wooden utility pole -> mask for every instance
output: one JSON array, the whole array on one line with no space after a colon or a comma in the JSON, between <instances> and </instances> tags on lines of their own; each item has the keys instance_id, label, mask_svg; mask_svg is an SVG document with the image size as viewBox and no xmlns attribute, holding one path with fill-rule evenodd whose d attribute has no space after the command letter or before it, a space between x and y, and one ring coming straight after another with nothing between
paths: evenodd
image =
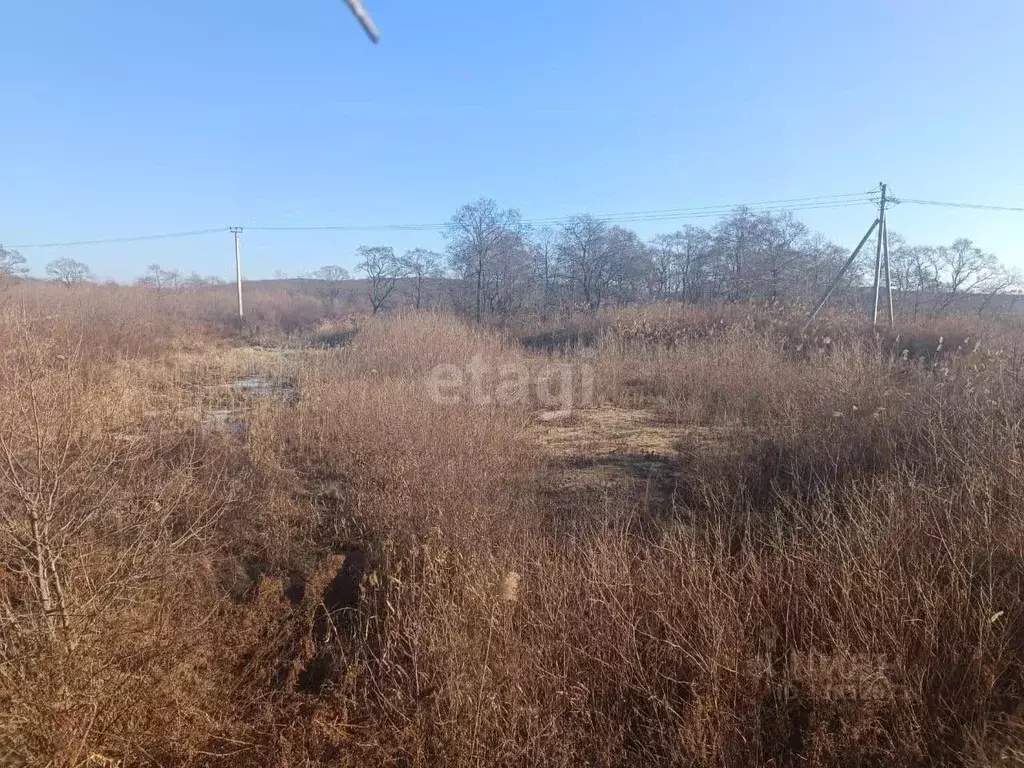
<instances>
[{"instance_id":1,"label":"wooden utility pole","mask_svg":"<svg viewBox=\"0 0 1024 768\"><path fill-rule=\"evenodd\" d=\"M230 230L233 234L234 240L234 247L236 270L238 313L240 319L244 318L242 291L242 279L240 259L240 235L243 230L239 227L231 227Z\"/></svg>"}]
</instances>

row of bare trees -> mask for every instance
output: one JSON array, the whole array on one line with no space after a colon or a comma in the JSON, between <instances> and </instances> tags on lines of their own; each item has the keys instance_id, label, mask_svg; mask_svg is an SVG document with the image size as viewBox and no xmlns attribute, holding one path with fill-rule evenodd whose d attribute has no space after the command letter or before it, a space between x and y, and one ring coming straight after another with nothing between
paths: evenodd
<instances>
[{"instance_id":1,"label":"row of bare trees","mask_svg":"<svg viewBox=\"0 0 1024 768\"><path fill-rule=\"evenodd\" d=\"M411 249L402 257L396 257L392 248L384 246L363 246L358 249L359 262L355 269L367 279L369 286L368 297L375 313L384 308L399 281L404 278L409 281L411 302L418 309L426 304L428 281L445 276L442 255L422 248ZM152 289L158 293L219 285L226 282L220 278L203 276L195 272L187 274L154 263L149 265L143 275L136 280L137 285ZM302 279L333 309L345 289L345 282L351 279L348 270L338 265L327 265ZM69 287L95 280L91 271L85 263L64 257L50 262L45 266L47 277L52 281ZM20 252L0 247L0 288L28 274L27 260ZM277 273L278 278L286 277L283 273Z\"/></svg>"},{"instance_id":2,"label":"row of bare trees","mask_svg":"<svg viewBox=\"0 0 1024 768\"><path fill-rule=\"evenodd\" d=\"M761 212L741 206L708 227L690 226L643 241L634 231L588 214L573 216L556 225L534 228L525 223L517 209L500 207L494 200L482 198L459 208L444 227L445 255L418 247L399 257L389 245L360 246L355 271L367 281L366 295L375 314L392 302L400 280L410 304L421 309L438 294L430 289L440 277L454 278L450 298L456 308L480 320L488 316L507 316L529 310L545 312L574 305L589 308L646 300L791 302L808 303L820 296L849 254L786 212ZM994 305L1001 294L1014 292L1022 285L1019 276L964 237L942 247L909 245L900 235L890 235L893 292L903 311L918 314L970 310L981 312ZM165 269L154 263L138 282L160 291L217 284L217 279ZM351 276L344 267L328 264L303 279L333 309ZM87 265L64 257L45 265L50 279L69 286L92 279ZM853 302L870 279L871 253L846 274L838 296ZM19 253L0 248L0 279L26 273L25 259Z\"/></svg>"},{"instance_id":3,"label":"row of bare trees","mask_svg":"<svg viewBox=\"0 0 1024 768\"><path fill-rule=\"evenodd\" d=\"M902 301L906 310L916 316L922 313L945 313L960 304L970 304L974 310L980 313L991 307L1001 294L1019 291L1023 282L1017 272L1002 265L994 255L985 252L968 239L959 237L949 246L910 246L901 236L891 236L891 274L894 292Z\"/></svg>"},{"instance_id":4,"label":"row of bare trees","mask_svg":"<svg viewBox=\"0 0 1024 768\"><path fill-rule=\"evenodd\" d=\"M807 300L821 292L846 258L842 249L810 231L790 214L757 213L745 208L738 209L709 229L692 226L643 242L635 232L586 214L571 217L560 225L531 232L514 209L500 210L492 200L482 199L458 209L445 230L450 268L464 283L467 307L477 317L512 312L530 303L548 307L570 303L596 309L606 304L655 299L698 301L722 299L771 301ZM848 288L856 284L860 276L855 271L849 275Z\"/></svg>"},{"instance_id":5,"label":"row of bare trees","mask_svg":"<svg viewBox=\"0 0 1024 768\"><path fill-rule=\"evenodd\" d=\"M391 298L399 281L405 279L408 283L411 303L417 310L427 305L427 285L431 281L445 276L441 254L422 248L412 249L400 257L395 254L393 248L386 246L362 246L357 250L358 262L355 269L368 282L367 297L375 314L381 311ZM313 272L307 279L311 281L316 292L334 309L338 299L345 290L345 282L351 278L347 269L337 265L327 265Z\"/></svg>"},{"instance_id":6,"label":"row of bare trees","mask_svg":"<svg viewBox=\"0 0 1024 768\"><path fill-rule=\"evenodd\" d=\"M178 270L164 268L155 263L149 265L144 275L137 280L137 284L152 288L158 291L197 288L225 283L221 278L204 276L194 271L186 274Z\"/></svg>"},{"instance_id":7,"label":"row of bare trees","mask_svg":"<svg viewBox=\"0 0 1024 768\"><path fill-rule=\"evenodd\" d=\"M586 214L570 217L558 226L533 229L525 225L517 209L501 209L493 200L481 199L460 208L445 228L448 262L452 275L461 279L461 308L477 318L513 313L528 306L548 309L569 304L595 309L609 303L664 299L700 302L717 300L808 303L821 295L848 255L847 251L814 232L788 212L774 213L738 208L708 228L691 226L644 241L633 231ZM896 299L916 312L944 312L968 306L981 312L1000 294L1018 289L1020 277L963 237L947 247L908 246L900 236L892 235L892 279ZM846 274L840 295L855 301L859 289L870 281L870 255Z\"/></svg>"},{"instance_id":8,"label":"row of bare trees","mask_svg":"<svg viewBox=\"0 0 1024 768\"><path fill-rule=\"evenodd\" d=\"M92 273L88 266L82 262L65 257L48 262L45 266L46 276L52 281L69 287L74 285L92 280ZM8 284L12 279L24 277L29 271L27 264L27 260L20 252L0 246L0 289Z\"/></svg>"},{"instance_id":9,"label":"row of bare trees","mask_svg":"<svg viewBox=\"0 0 1024 768\"><path fill-rule=\"evenodd\" d=\"M219 278L202 276L195 272L187 274L171 269L166 269L157 264L152 264L147 267L145 274L136 281L138 285L149 287L159 291L201 287L220 284L225 282ZM47 263L44 268L48 280L69 287L95 281L95 277L91 269L86 263L66 257L61 257ZM29 272L26 258L17 251L0 246L0 285L8 283L13 279L26 277Z\"/></svg>"}]
</instances>

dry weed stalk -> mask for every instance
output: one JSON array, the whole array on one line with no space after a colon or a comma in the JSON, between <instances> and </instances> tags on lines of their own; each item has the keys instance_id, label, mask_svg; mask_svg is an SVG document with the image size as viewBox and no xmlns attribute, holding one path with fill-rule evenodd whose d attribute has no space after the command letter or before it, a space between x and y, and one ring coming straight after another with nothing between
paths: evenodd
<instances>
[{"instance_id":1,"label":"dry weed stalk","mask_svg":"<svg viewBox=\"0 0 1024 768\"><path fill-rule=\"evenodd\" d=\"M1024 665L1024 539L1019 328L974 328L924 327L891 342L824 326L816 344L795 348L783 316L735 306L702 311L673 305L609 311L520 329L534 349L439 312L394 316L342 324L312 297L254 292L255 324L242 339L315 345L286 353L235 349L216 294L183 298L183 308L126 290L38 291L18 286L0 314L0 701L0 760L30 764L221 765L408 764L950 764L1009 759L1019 747ZM438 362L464 363L479 354L492 359L585 355L596 367L600 401L634 417L609 430L609 444L577 461L547 450L536 435L571 437L595 419L540 423L528 406L445 407L424 396L421 378ZM240 394L232 382L256 374L295 384L296 398ZM248 427L234 433L204 419L211 410L230 408ZM913 335L932 358L901 360ZM345 336L343 348L324 348L321 333Z\"/></svg>"}]
</instances>

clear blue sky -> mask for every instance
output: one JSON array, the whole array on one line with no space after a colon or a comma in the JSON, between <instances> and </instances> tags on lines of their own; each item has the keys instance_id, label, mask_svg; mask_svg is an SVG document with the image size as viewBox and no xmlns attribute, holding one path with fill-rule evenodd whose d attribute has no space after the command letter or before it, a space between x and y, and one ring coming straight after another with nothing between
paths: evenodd
<instances>
[{"instance_id":1,"label":"clear blue sky","mask_svg":"<svg viewBox=\"0 0 1024 768\"><path fill-rule=\"evenodd\" d=\"M713 2L574 0L525 3L490 0L365 0L384 37L373 47L340 0L6 0L0 9L0 244L19 244L239 225L444 222L458 205L485 194L532 217L698 206L859 191L886 180L898 196L1024 206L1024 1L866 0L717 0ZM246 233L242 237L247 276L270 276L278 268L294 275L329 262L352 266L358 244L442 247L437 233ZM99 275L130 280L151 262L228 277L233 268L230 234L183 240L25 251L37 273L45 262L62 254L86 260ZM893 210L890 227L916 242L941 244L963 234L1010 263L1024 268L1024 214L907 207ZM798 214L810 225L850 248L871 220L870 209L841 209ZM639 225L644 236L677 228L683 221Z\"/></svg>"}]
</instances>

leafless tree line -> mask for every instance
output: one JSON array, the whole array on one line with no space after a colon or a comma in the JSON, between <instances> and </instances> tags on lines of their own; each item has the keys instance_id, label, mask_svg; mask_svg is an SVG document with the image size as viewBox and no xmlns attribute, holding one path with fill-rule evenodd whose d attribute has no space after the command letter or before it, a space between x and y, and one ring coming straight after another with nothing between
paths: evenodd
<instances>
[{"instance_id":1,"label":"leafless tree line","mask_svg":"<svg viewBox=\"0 0 1024 768\"><path fill-rule=\"evenodd\" d=\"M178 270L166 269L155 263L148 266L145 274L137 280L137 284L152 288L158 291L194 288L199 288L225 283L222 279L216 277L204 276L194 271L186 274Z\"/></svg>"},{"instance_id":2,"label":"leafless tree line","mask_svg":"<svg viewBox=\"0 0 1024 768\"><path fill-rule=\"evenodd\" d=\"M366 282L366 296L375 314L402 299L418 309L438 302L437 279L452 279L445 297L457 309L479 320L531 311L545 313L571 307L598 309L605 305L654 300L676 300L695 303L738 301L772 304L812 302L821 295L849 253L795 218L791 212L761 212L741 206L709 227L688 226L644 241L632 230L587 214L572 216L556 226L533 228L525 223L517 209L500 207L491 199L482 198L459 208L444 227L445 254L416 247L399 257L389 245L360 246L355 270ZM964 237L942 247L910 245L898 234L890 234L893 295L902 312L915 315L988 310L1007 304L996 299L1021 287L1021 277ZM344 267L329 264L302 278L304 284L333 309L351 277ZM216 285L220 280L151 265L138 283L160 291ZM857 303L871 277L870 254L846 273L836 300ZM66 257L46 264L48 278L69 287L92 279L88 266ZM0 281L27 273L25 258L17 252L0 248Z\"/></svg>"},{"instance_id":3,"label":"leafless tree line","mask_svg":"<svg viewBox=\"0 0 1024 768\"><path fill-rule=\"evenodd\" d=\"M441 254L422 248L413 248L399 258L390 246L362 246L357 249L358 262L355 269L367 282L367 297L375 314L381 311L392 298L399 281L405 280L409 288L406 292L413 307L417 309L424 308L428 305L427 284L432 280L446 277ZM314 291L334 310L337 300L344 291L346 281L351 279L348 270L338 265L328 265L318 269L306 278L312 285Z\"/></svg>"},{"instance_id":4,"label":"leafless tree line","mask_svg":"<svg viewBox=\"0 0 1024 768\"><path fill-rule=\"evenodd\" d=\"M946 313L960 305L967 305L980 314L991 308L1002 294L1019 292L1024 282L1018 272L1002 265L994 255L985 252L967 238L958 238L949 246L934 247L909 245L902 237L893 234L891 241L891 272L894 292L900 299L905 311L913 315Z\"/></svg>"},{"instance_id":5,"label":"leafless tree line","mask_svg":"<svg viewBox=\"0 0 1024 768\"><path fill-rule=\"evenodd\" d=\"M549 311L572 305L596 310L604 305L653 300L677 300L689 302L738 301L774 304L812 302L820 296L848 256L848 251L809 229L790 212L770 213L739 207L708 228L690 226L643 241L635 232L587 214L571 217L558 226L531 230L515 209L500 209L493 200L481 199L459 208L445 229L449 274L459 279L458 306L478 319L530 309ZM1021 277L963 237L947 247L910 246L898 235L890 236L894 298L906 312L939 313L969 308L980 312L992 306L996 298L1021 287ZM871 277L871 259L867 257L846 273L838 297L857 303Z\"/></svg>"},{"instance_id":6,"label":"leafless tree line","mask_svg":"<svg viewBox=\"0 0 1024 768\"><path fill-rule=\"evenodd\" d=\"M69 287L92 280L91 272L86 264L69 258L64 257L53 260L45 265L46 274L49 280ZM14 279L24 277L29 271L26 258L16 250L7 249L0 245L0 290L10 284Z\"/></svg>"}]
</instances>

